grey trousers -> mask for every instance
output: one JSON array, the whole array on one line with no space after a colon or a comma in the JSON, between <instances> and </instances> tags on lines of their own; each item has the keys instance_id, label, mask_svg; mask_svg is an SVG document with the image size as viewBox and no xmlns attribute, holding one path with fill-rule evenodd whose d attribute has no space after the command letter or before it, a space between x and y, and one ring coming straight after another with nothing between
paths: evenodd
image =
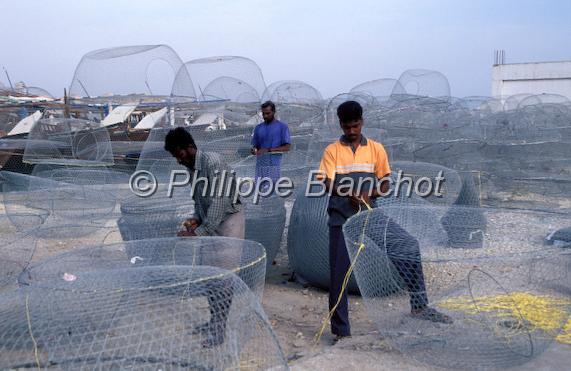
<instances>
[{"instance_id":1,"label":"grey trousers","mask_svg":"<svg viewBox=\"0 0 571 371\"><path fill-rule=\"evenodd\" d=\"M244 210L240 210L240 211L230 215L227 219L222 222L216 231L217 236L232 237L241 239L245 239L245 214Z\"/></svg>"}]
</instances>

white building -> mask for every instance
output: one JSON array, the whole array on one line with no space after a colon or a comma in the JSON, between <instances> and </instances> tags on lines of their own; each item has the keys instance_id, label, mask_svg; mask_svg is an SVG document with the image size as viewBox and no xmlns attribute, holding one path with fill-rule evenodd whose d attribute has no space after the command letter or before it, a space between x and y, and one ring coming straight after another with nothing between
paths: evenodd
<instances>
[{"instance_id":1,"label":"white building","mask_svg":"<svg viewBox=\"0 0 571 371\"><path fill-rule=\"evenodd\" d=\"M519 63L509 64L497 64L492 67L492 90L491 95L497 97L507 97L518 94L529 94L533 95L542 94L556 94L564 96L571 100L571 61L562 61L558 62Z\"/></svg>"}]
</instances>

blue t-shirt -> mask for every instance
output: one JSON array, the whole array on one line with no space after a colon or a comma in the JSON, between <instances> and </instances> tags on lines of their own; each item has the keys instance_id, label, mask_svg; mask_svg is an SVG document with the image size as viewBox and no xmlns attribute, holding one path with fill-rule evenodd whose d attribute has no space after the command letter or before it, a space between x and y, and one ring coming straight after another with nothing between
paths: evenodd
<instances>
[{"instance_id":1,"label":"blue t-shirt","mask_svg":"<svg viewBox=\"0 0 571 371\"><path fill-rule=\"evenodd\" d=\"M278 120L274 120L270 123L262 122L255 127L252 138L251 144L258 149L263 148L275 148L286 144L290 144L290 135L288 125Z\"/></svg>"},{"instance_id":2,"label":"blue t-shirt","mask_svg":"<svg viewBox=\"0 0 571 371\"><path fill-rule=\"evenodd\" d=\"M286 144L291 144L289 128L287 124L278 120L274 120L270 123L262 122L255 127L251 142L252 146L258 149L266 149L279 147ZM271 165L279 165L281 158L280 154L271 155L272 161Z\"/></svg>"}]
</instances>

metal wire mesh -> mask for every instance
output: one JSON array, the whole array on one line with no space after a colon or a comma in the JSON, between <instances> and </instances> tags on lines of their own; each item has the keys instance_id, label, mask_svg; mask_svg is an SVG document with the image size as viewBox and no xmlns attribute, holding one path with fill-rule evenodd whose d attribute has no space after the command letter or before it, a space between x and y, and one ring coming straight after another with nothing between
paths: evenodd
<instances>
[{"instance_id":1,"label":"metal wire mesh","mask_svg":"<svg viewBox=\"0 0 571 371\"><path fill-rule=\"evenodd\" d=\"M397 96L401 94L403 88L408 95L425 97L442 98L448 99L450 96L450 87L447 78L441 73L437 71L418 69L405 70L398 79L399 85L395 85L393 96Z\"/></svg>"},{"instance_id":2,"label":"metal wire mesh","mask_svg":"<svg viewBox=\"0 0 571 371\"><path fill-rule=\"evenodd\" d=\"M544 246L542 240L548 232L570 222L568 215L548 213L482 209L489 223L482 249L449 249L442 243L444 234L437 216L444 214L440 207L413 206L392 208L388 207L360 213L348 220L343 229L349 254L355 261L354 272L369 314L383 336L404 354L424 363L436 366L456 369L501 368L518 366L541 354L555 338L568 319L569 297L569 267L571 255L565 250ZM438 314L428 310L423 316L410 310L428 305L451 317L452 323L440 323ZM398 294L386 297L396 286L400 288ZM379 261L384 264L372 266Z\"/></svg>"},{"instance_id":3,"label":"metal wire mesh","mask_svg":"<svg viewBox=\"0 0 571 371\"><path fill-rule=\"evenodd\" d=\"M113 101L120 96L130 96L131 101L136 100L153 99L145 96L167 96L171 95L190 97L196 97L193 85L187 71L182 68L183 64L181 59L173 49L165 45L140 45L136 46L127 46L94 50L84 55L77 66L69 90L70 97L101 97L105 103Z\"/></svg>"},{"instance_id":4,"label":"metal wire mesh","mask_svg":"<svg viewBox=\"0 0 571 371\"><path fill-rule=\"evenodd\" d=\"M409 190L418 194L428 194L424 198L431 203L445 205L449 205L457 201L462 187L462 182L459 174L455 171L439 165L421 162L396 161L391 163L391 169L393 173L398 176L398 172L401 171L401 179L405 179L405 177L411 178L413 182L403 182L402 191L406 192ZM442 178L439 183L436 179Z\"/></svg>"},{"instance_id":5,"label":"metal wire mesh","mask_svg":"<svg viewBox=\"0 0 571 371\"><path fill-rule=\"evenodd\" d=\"M65 169L47 170L41 174L47 178L7 172L3 172L4 205L7 214L16 217L19 213L30 214L45 214L51 224L60 222L67 223L71 221L78 223L104 222L112 217L116 204L119 190L106 183L98 184L94 182L105 180L107 175L111 179L116 179L114 172L99 170Z\"/></svg>"},{"instance_id":6,"label":"metal wire mesh","mask_svg":"<svg viewBox=\"0 0 571 371\"><path fill-rule=\"evenodd\" d=\"M257 156L250 156L243 160L232 165L232 168L235 172L237 177L253 179L260 182L262 178L267 178L272 179L274 186L280 178L286 178L291 180L294 190L289 198L295 197L295 190L303 187L308 180L310 167L306 164L308 160L304 151L292 150L282 154L274 154L270 153ZM276 156L280 156L280 161L276 160Z\"/></svg>"},{"instance_id":7,"label":"metal wire mesh","mask_svg":"<svg viewBox=\"0 0 571 371\"><path fill-rule=\"evenodd\" d=\"M259 95L254 88L244 81L236 78L225 76L221 76L209 82L203 89L201 96L201 101L216 100L227 100L239 103L250 103L254 102L256 103L260 101Z\"/></svg>"},{"instance_id":8,"label":"metal wire mesh","mask_svg":"<svg viewBox=\"0 0 571 371\"><path fill-rule=\"evenodd\" d=\"M263 245L266 251L268 268L270 267L279 251L281 246L281 242L286 220L286 211L283 199L275 195L267 197L261 197L256 204L251 197L241 199L245 212L246 219L245 230L245 238L248 240L256 241Z\"/></svg>"},{"instance_id":9,"label":"metal wire mesh","mask_svg":"<svg viewBox=\"0 0 571 371\"><path fill-rule=\"evenodd\" d=\"M354 87L350 91L350 93L365 93L374 97L379 102L386 102L390 100L391 95L401 95L406 94L406 90L402 86L398 80L387 78L383 78L362 83Z\"/></svg>"},{"instance_id":10,"label":"metal wire mesh","mask_svg":"<svg viewBox=\"0 0 571 371\"><path fill-rule=\"evenodd\" d=\"M183 229L183 223L194 215L194 204L189 193L186 198L181 196L175 197L167 197L166 192L161 191L150 197L141 198L143 197L133 196L129 197L122 202L120 208L122 217L117 222L122 238L126 241L147 239L151 238L172 237L176 236L177 232Z\"/></svg>"},{"instance_id":11,"label":"metal wire mesh","mask_svg":"<svg viewBox=\"0 0 571 371\"><path fill-rule=\"evenodd\" d=\"M262 101L270 100L277 104L321 104L323 99L321 93L314 87L302 81L294 80L281 80L268 85L262 96Z\"/></svg>"},{"instance_id":12,"label":"metal wire mesh","mask_svg":"<svg viewBox=\"0 0 571 371\"><path fill-rule=\"evenodd\" d=\"M106 128L97 123L85 120L71 119L51 119L40 120L30 131L24 152L23 161L30 163L44 163L82 166L93 166L112 165L114 160L109 133Z\"/></svg>"},{"instance_id":13,"label":"metal wire mesh","mask_svg":"<svg viewBox=\"0 0 571 371\"><path fill-rule=\"evenodd\" d=\"M18 275L26 268L30 261L35 250L36 241L30 230L23 231L19 226L12 223L11 219L4 215L0 216L0 234L2 237L0 244L0 291L4 291L12 285L16 283ZM36 226L41 224L42 220L34 215L27 215L21 214L21 218L27 217L28 221L30 227Z\"/></svg>"},{"instance_id":14,"label":"metal wire mesh","mask_svg":"<svg viewBox=\"0 0 571 371\"><path fill-rule=\"evenodd\" d=\"M244 82L253 88L259 97L261 97L266 87L261 70L255 62L247 58L236 56L217 56L192 60L185 63L181 70L188 74L191 78L194 84L196 92L201 92L213 81L221 77L228 77Z\"/></svg>"},{"instance_id":15,"label":"metal wire mesh","mask_svg":"<svg viewBox=\"0 0 571 371\"><path fill-rule=\"evenodd\" d=\"M0 340L3 356L1 362L3 368L36 367L40 368L71 369L117 368L122 369L224 369L249 367L287 369L283 354L259 303L243 281L232 272L214 267L148 266L144 267L81 272L61 277L55 281L43 282L41 287L24 288L4 297L0 305L2 334Z\"/></svg>"},{"instance_id":16,"label":"metal wire mesh","mask_svg":"<svg viewBox=\"0 0 571 371\"><path fill-rule=\"evenodd\" d=\"M171 237L169 238L149 239L109 244L104 244L81 248L49 258L28 269L20 278L20 283L26 285L41 285L45 280L50 282L59 279L63 273L85 272L153 266L181 266L192 267L200 265L212 266L232 271L238 274L241 278L258 297L262 298L266 264L266 255L263 246L256 242L224 237L209 237L183 238Z\"/></svg>"}]
</instances>

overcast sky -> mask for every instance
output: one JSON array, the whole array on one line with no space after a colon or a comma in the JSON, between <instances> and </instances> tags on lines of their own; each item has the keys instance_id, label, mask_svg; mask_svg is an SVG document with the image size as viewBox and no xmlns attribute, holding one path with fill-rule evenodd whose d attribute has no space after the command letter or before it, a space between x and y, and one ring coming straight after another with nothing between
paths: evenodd
<instances>
[{"instance_id":1,"label":"overcast sky","mask_svg":"<svg viewBox=\"0 0 571 371\"><path fill-rule=\"evenodd\" d=\"M453 96L490 95L490 77L494 49L506 49L506 62L571 60L571 1L491 0L450 0L288 1L147 0L129 1L58 1L0 0L0 66L6 67L13 82L23 80L29 86L43 87L56 96L63 96L63 88L70 85L76 65L84 54L95 49L117 46L147 44L169 44L186 61L202 57L221 55L239 55L254 59L262 69L266 83L286 79L302 80L316 87L326 97L347 91L361 82L381 78L397 78L405 69L420 68L437 70L448 76ZM2 71L0 82L8 84L6 77Z\"/></svg>"}]
</instances>

